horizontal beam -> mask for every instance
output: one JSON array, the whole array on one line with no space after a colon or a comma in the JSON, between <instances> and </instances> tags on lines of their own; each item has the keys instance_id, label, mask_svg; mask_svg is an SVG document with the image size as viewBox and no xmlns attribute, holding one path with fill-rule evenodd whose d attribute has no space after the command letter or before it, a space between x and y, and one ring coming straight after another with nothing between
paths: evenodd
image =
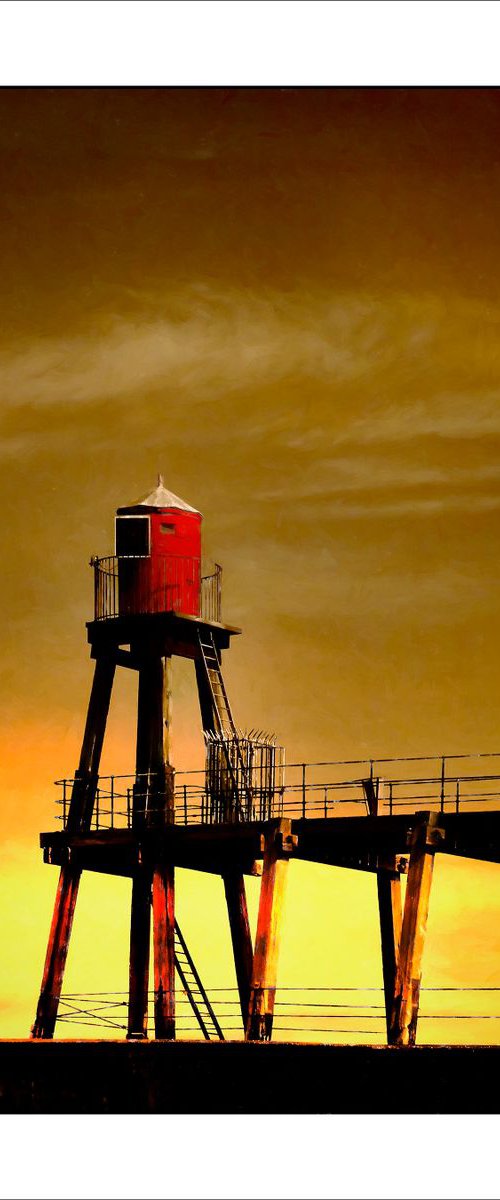
<instances>
[{"instance_id":1,"label":"horizontal beam","mask_svg":"<svg viewBox=\"0 0 500 1200\"><path fill-rule=\"evenodd\" d=\"M190 825L172 825L162 830L134 831L128 829L94 830L81 834L71 834L66 831L42 833L39 839L47 860L59 864L70 861L73 854L86 855L87 869L103 870L101 862L114 863L114 872L128 874L138 861L157 860L159 854L179 867L222 874L230 867L246 874L256 874L256 865L263 857L266 833L278 823L262 821L236 824ZM370 872L388 870L387 861L395 858L397 874L404 873L413 831L417 817L415 813L406 816L310 819L291 822L293 844L286 848L287 855L306 861ZM439 814L439 826L443 833L435 852L500 863L500 812L466 814Z\"/></svg>"},{"instance_id":2,"label":"horizontal beam","mask_svg":"<svg viewBox=\"0 0 500 1200\"><path fill-rule=\"evenodd\" d=\"M125 650L117 646L110 649L110 656L115 665L134 670L138 670L140 666L140 659L129 650ZM91 650L91 658L96 659L102 656L102 650L92 645Z\"/></svg>"},{"instance_id":3,"label":"horizontal beam","mask_svg":"<svg viewBox=\"0 0 500 1200\"><path fill-rule=\"evenodd\" d=\"M44 862L50 865L60 866L69 864L80 869L125 877L132 877L136 871L138 866L148 860L140 845L118 845L114 848L96 844L79 845L74 843L67 845L60 843L55 845L49 844L44 847L43 856ZM172 853L169 857L173 866L217 875L221 875L236 868L241 874L259 877L262 873L262 862L238 856L202 858L186 853Z\"/></svg>"},{"instance_id":4,"label":"horizontal beam","mask_svg":"<svg viewBox=\"0 0 500 1200\"><path fill-rule=\"evenodd\" d=\"M431 814L413 813L373 817L368 816L300 819L292 822L293 832L298 835L297 857L312 861L327 863L332 862L340 856L353 861L353 866L365 864L365 869L379 869L385 856L407 854L416 822ZM500 810L475 812L437 813L444 836L436 848L437 852L457 856L500 863Z\"/></svg>"}]
</instances>

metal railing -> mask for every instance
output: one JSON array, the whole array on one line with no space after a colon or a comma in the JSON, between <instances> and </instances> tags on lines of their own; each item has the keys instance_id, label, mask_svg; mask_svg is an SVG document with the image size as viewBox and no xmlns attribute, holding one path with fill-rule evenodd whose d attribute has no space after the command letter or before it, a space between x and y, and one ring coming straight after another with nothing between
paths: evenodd
<instances>
[{"instance_id":1,"label":"metal railing","mask_svg":"<svg viewBox=\"0 0 500 1200\"><path fill-rule=\"evenodd\" d=\"M500 808L500 752L482 755L456 755L432 757L396 758L286 764L286 784L283 775L271 796L266 780L263 787L259 767L247 773L241 803L245 821L256 821L282 816L294 819L327 818L364 815L369 811L368 788L377 798L377 812L380 817L431 809L457 813ZM133 811L140 813L141 776L110 775L99 777L92 823L93 828L131 828ZM175 773L174 803L176 824L215 824L224 819L217 795L211 792L210 779L204 770ZM65 829L73 783L72 778L55 781L61 792L56 803L63 809L59 817ZM491 769L483 770L485 762Z\"/></svg>"},{"instance_id":2,"label":"metal railing","mask_svg":"<svg viewBox=\"0 0 500 1200\"><path fill-rule=\"evenodd\" d=\"M94 620L101 621L121 616L140 615L152 613L173 612L194 615L211 622L221 622L222 567L215 563L201 563L199 558L163 555L152 558L130 558L119 556L94 557L89 561L94 571Z\"/></svg>"}]
</instances>

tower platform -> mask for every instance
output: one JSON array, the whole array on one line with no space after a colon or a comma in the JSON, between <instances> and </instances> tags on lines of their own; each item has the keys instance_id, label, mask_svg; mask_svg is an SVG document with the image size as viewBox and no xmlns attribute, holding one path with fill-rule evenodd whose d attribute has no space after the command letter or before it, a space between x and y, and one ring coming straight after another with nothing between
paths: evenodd
<instances>
[{"instance_id":1,"label":"tower platform","mask_svg":"<svg viewBox=\"0 0 500 1200\"><path fill-rule=\"evenodd\" d=\"M196 616L171 611L163 613L147 613L124 616L115 615L87 622L87 639L91 646L91 657L95 659L101 655L111 656L115 664L139 670L144 654L145 647L154 647L155 653L165 657L177 656L195 660L200 658L200 634L203 641L211 637L218 652L230 647L230 638L242 633L240 628L218 621L204 620Z\"/></svg>"}]
</instances>

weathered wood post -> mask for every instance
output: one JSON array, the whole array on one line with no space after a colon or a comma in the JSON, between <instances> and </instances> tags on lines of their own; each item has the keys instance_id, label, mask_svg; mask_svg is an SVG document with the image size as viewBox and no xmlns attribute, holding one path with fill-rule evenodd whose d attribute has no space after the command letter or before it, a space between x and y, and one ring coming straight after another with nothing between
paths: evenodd
<instances>
[{"instance_id":1,"label":"weathered wood post","mask_svg":"<svg viewBox=\"0 0 500 1200\"><path fill-rule=\"evenodd\" d=\"M398 865L399 860L394 854L385 858L382 866L377 872L377 889L381 946L387 1037L388 1041L391 1045L393 1034L392 1024L393 1018L393 1010L396 993L396 978L400 944L402 922L401 875ZM378 817L384 793L384 780L372 777L362 781L369 815Z\"/></svg>"},{"instance_id":2,"label":"weathered wood post","mask_svg":"<svg viewBox=\"0 0 500 1200\"><path fill-rule=\"evenodd\" d=\"M154 869L152 894L154 941L154 1006L155 1038L171 1040L175 1038L175 968L174 945L175 917L175 895L174 866L170 863L158 863Z\"/></svg>"},{"instance_id":3,"label":"weathered wood post","mask_svg":"<svg viewBox=\"0 0 500 1200\"><path fill-rule=\"evenodd\" d=\"M248 914L244 877L242 873L226 873L223 878L232 942L233 951L243 1024L245 1029L248 1017L253 960L253 949Z\"/></svg>"},{"instance_id":4,"label":"weathered wood post","mask_svg":"<svg viewBox=\"0 0 500 1200\"><path fill-rule=\"evenodd\" d=\"M398 860L394 855L386 860L386 867L377 871L377 884L383 975L387 1038L390 1045L392 1041L392 1029L393 1009L396 993L397 966L399 957L402 923L401 875L397 867Z\"/></svg>"},{"instance_id":5,"label":"weathered wood post","mask_svg":"<svg viewBox=\"0 0 500 1200\"><path fill-rule=\"evenodd\" d=\"M148 1001L152 878L150 867L146 865L137 867L133 877L132 885L129 976L128 1032L127 1039L146 1039L148 1031Z\"/></svg>"},{"instance_id":6,"label":"weathered wood post","mask_svg":"<svg viewBox=\"0 0 500 1200\"><path fill-rule=\"evenodd\" d=\"M36 1016L31 1035L35 1039L52 1039L56 1022L68 949L81 874L80 870L72 868L68 865L61 868L54 907Z\"/></svg>"},{"instance_id":7,"label":"weathered wood post","mask_svg":"<svg viewBox=\"0 0 500 1200\"><path fill-rule=\"evenodd\" d=\"M164 856L154 864L152 897L153 907L154 981L154 1006L155 1038L171 1040L175 1038L175 875L173 863ZM164 795L159 797L159 825L167 827L175 821L174 770L170 763L172 708L172 663L170 658L162 658L161 663L161 677L159 684L162 695L162 708L163 726L159 732L156 751L159 761Z\"/></svg>"},{"instance_id":8,"label":"weathered wood post","mask_svg":"<svg viewBox=\"0 0 500 1200\"><path fill-rule=\"evenodd\" d=\"M133 880L131 920L128 1039L147 1038L148 1022L149 947L151 914L150 907L153 903L154 984L155 1037L160 1038L175 1038L174 871L172 866L161 856L152 863L138 864ZM142 658L139 669L136 777L134 796L133 826L136 830L163 829L174 820L173 772L169 762L171 707L170 659L151 652Z\"/></svg>"},{"instance_id":9,"label":"weathered wood post","mask_svg":"<svg viewBox=\"0 0 500 1200\"><path fill-rule=\"evenodd\" d=\"M110 656L101 656L96 659L94 675L78 769L75 773L66 828L70 831L85 831L90 828L97 786L99 767L115 671L115 661ZM77 867L68 862L61 868L49 937L36 1016L31 1035L33 1039L53 1038L81 874Z\"/></svg>"},{"instance_id":10,"label":"weathered wood post","mask_svg":"<svg viewBox=\"0 0 500 1200\"><path fill-rule=\"evenodd\" d=\"M252 970L249 1009L246 1032L246 1040L261 1041L271 1041L280 939L285 890L288 872L289 856L297 842L297 837L291 834L291 820L284 819L269 822L265 838L265 845L256 936Z\"/></svg>"},{"instance_id":11,"label":"weathered wood post","mask_svg":"<svg viewBox=\"0 0 500 1200\"><path fill-rule=\"evenodd\" d=\"M390 1042L401 1047L414 1046L416 1038L422 968L422 959L426 930L435 851L445 835L443 830L438 825L440 814L433 812L421 812L416 814L416 821L413 830L399 955L397 969L395 995L392 1017Z\"/></svg>"}]
</instances>

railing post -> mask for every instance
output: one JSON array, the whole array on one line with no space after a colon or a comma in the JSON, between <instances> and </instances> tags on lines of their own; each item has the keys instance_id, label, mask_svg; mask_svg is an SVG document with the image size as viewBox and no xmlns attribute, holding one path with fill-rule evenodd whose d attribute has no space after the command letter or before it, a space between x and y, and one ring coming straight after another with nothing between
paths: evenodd
<instances>
[{"instance_id":1,"label":"railing post","mask_svg":"<svg viewBox=\"0 0 500 1200\"><path fill-rule=\"evenodd\" d=\"M441 776L441 794L440 811L443 812L444 810L445 794L445 766L446 760L444 755L442 759Z\"/></svg>"},{"instance_id":2,"label":"railing post","mask_svg":"<svg viewBox=\"0 0 500 1200\"><path fill-rule=\"evenodd\" d=\"M63 781L63 829L67 828L66 827L67 799L66 786L67 782L65 778Z\"/></svg>"},{"instance_id":3,"label":"railing post","mask_svg":"<svg viewBox=\"0 0 500 1200\"><path fill-rule=\"evenodd\" d=\"M131 829L130 828L131 824L131 791L130 787L127 787L127 828Z\"/></svg>"},{"instance_id":4,"label":"railing post","mask_svg":"<svg viewBox=\"0 0 500 1200\"><path fill-rule=\"evenodd\" d=\"M188 824L187 805L187 787L185 783L184 786L184 822L186 826Z\"/></svg>"},{"instance_id":5,"label":"railing post","mask_svg":"<svg viewBox=\"0 0 500 1200\"><path fill-rule=\"evenodd\" d=\"M393 787L392 780L389 784L389 815L392 816L393 810Z\"/></svg>"},{"instance_id":6,"label":"railing post","mask_svg":"<svg viewBox=\"0 0 500 1200\"><path fill-rule=\"evenodd\" d=\"M111 829L115 828L114 827L114 777L112 774L111 778L110 799L110 809Z\"/></svg>"},{"instance_id":7,"label":"railing post","mask_svg":"<svg viewBox=\"0 0 500 1200\"><path fill-rule=\"evenodd\" d=\"M97 620L99 616L98 590L99 582L99 576L98 559L93 556L90 561L90 562L94 569L94 618Z\"/></svg>"},{"instance_id":8,"label":"railing post","mask_svg":"<svg viewBox=\"0 0 500 1200\"><path fill-rule=\"evenodd\" d=\"M98 786L96 789L96 805L95 809L96 825L96 831L99 827L99 812L100 790Z\"/></svg>"},{"instance_id":9,"label":"railing post","mask_svg":"<svg viewBox=\"0 0 500 1200\"><path fill-rule=\"evenodd\" d=\"M306 812L306 765L304 762L302 765L302 816L305 820Z\"/></svg>"},{"instance_id":10,"label":"railing post","mask_svg":"<svg viewBox=\"0 0 500 1200\"><path fill-rule=\"evenodd\" d=\"M459 813L460 791L460 781L457 777L456 786L456 813Z\"/></svg>"}]
</instances>

